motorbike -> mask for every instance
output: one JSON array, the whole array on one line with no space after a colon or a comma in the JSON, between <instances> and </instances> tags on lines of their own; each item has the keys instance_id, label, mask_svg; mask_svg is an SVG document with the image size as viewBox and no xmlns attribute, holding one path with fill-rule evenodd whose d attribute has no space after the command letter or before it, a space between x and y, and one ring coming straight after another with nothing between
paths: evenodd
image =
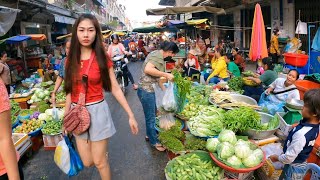
<instances>
[{"instance_id":1,"label":"motorbike","mask_svg":"<svg viewBox=\"0 0 320 180\"><path fill-rule=\"evenodd\" d=\"M133 51L131 50L130 49L128 57L130 61L134 62L139 60L139 56L140 58L138 51L136 50Z\"/></svg>"},{"instance_id":2,"label":"motorbike","mask_svg":"<svg viewBox=\"0 0 320 180\"><path fill-rule=\"evenodd\" d=\"M126 93L126 88L128 85L128 78L126 74L124 73L123 68L126 66L125 57L126 59L125 55L117 55L113 57L112 60L114 64L114 71L116 78L117 81L120 87L124 94Z\"/></svg>"}]
</instances>

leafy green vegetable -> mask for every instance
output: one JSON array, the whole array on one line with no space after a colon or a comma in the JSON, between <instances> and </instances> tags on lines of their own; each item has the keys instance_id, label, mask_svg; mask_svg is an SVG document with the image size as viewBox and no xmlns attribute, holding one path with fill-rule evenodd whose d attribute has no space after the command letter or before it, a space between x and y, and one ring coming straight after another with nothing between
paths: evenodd
<instances>
[{"instance_id":1,"label":"leafy green vegetable","mask_svg":"<svg viewBox=\"0 0 320 180\"><path fill-rule=\"evenodd\" d=\"M177 107L178 105L177 111L178 113L182 111L186 101L186 95L190 93L191 85L192 87L192 82L187 79L186 77L182 77L182 75L176 70L175 70L172 72L174 76L174 82L176 86L177 94L176 92L177 100Z\"/></svg>"},{"instance_id":2,"label":"leafy green vegetable","mask_svg":"<svg viewBox=\"0 0 320 180\"><path fill-rule=\"evenodd\" d=\"M243 166L241 160L241 159L234 155L232 156L227 159L227 163L231 165L229 166L236 168L241 168L239 167Z\"/></svg>"},{"instance_id":3,"label":"leafy green vegetable","mask_svg":"<svg viewBox=\"0 0 320 180\"><path fill-rule=\"evenodd\" d=\"M269 121L267 129L269 130L273 130L273 129L277 128L280 122L279 121L278 116L275 116Z\"/></svg>"},{"instance_id":4,"label":"leafy green vegetable","mask_svg":"<svg viewBox=\"0 0 320 180\"><path fill-rule=\"evenodd\" d=\"M234 155L235 154L235 150L233 146L233 145L228 142L221 142L221 143L217 145L217 151L218 155L221 159L225 159L225 160L230 157Z\"/></svg>"},{"instance_id":5,"label":"leafy green vegetable","mask_svg":"<svg viewBox=\"0 0 320 180\"><path fill-rule=\"evenodd\" d=\"M10 100L11 108L11 116L15 116L15 115L20 109L19 103L15 102L14 100Z\"/></svg>"},{"instance_id":6,"label":"leafy green vegetable","mask_svg":"<svg viewBox=\"0 0 320 180\"><path fill-rule=\"evenodd\" d=\"M245 71L241 73L245 76L253 76L255 74L251 71Z\"/></svg>"},{"instance_id":7,"label":"leafy green vegetable","mask_svg":"<svg viewBox=\"0 0 320 180\"><path fill-rule=\"evenodd\" d=\"M62 121L58 121L50 120L52 121L47 121L42 130L43 133L49 135L55 135L61 133L62 123Z\"/></svg>"},{"instance_id":8,"label":"leafy green vegetable","mask_svg":"<svg viewBox=\"0 0 320 180\"><path fill-rule=\"evenodd\" d=\"M186 136L185 145L185 149L188 150L206 150L206 141L200 138L198 138L190 134Z\"/></svg>"},{"instance_id":9,"label":"leafy green vegetable","mask_svg":"<svg viewBox=\"0 0 320 180\"><path fill-rule=\"evenodd\" d=\"M230 89L234 91L240 93L238 94L243 94L244 91L243 88L244 85L242 77L234 77L232 78L227 82Z\"/></svg>"},{"instance_id":10,"label":"leafy green vegetable","mask_svg":"<svg viewBox=\"0 0 320 180\"><path fill-rule=\"evenodd\" d=\"M185 133L180 130L181 126L181 125L177 124L173 126L168 130L159 132L159 139L162 144L163 145L169 150L173 152L177 152L185 150L182 140L185 139Z\"/></svg>"},{"instance_id":11,"label":"leafy green vegetable","mask_svg":"<svg viewBox=\"0 0 320 180\"><path fill-rule=\"evenodd\" d=\"M240 107L227 111L225 114L224 124L227 130L228 129L229 129L235 132L240 131L244 131L248 129L248 128L255 129L260 129L261 127L261 122L260 124L261 118L260 114L251 108L247 107Z\"/></svg>"},{"instance_id":12,"label":"leafy green vegetable","mask_svg":"<svg viewBox=\"0 0 320 180\"><path fill-rule=\"evenodd\" d=\"M209 152L216 152L217 145L220 143L218 139L219 138L208 138L207 140L206 147Z\"/></svg>"},{"instance_id":13,"label":"leafy green vegetable","mask_svg":"<svg viewBox=\"0 0 320 180\"><path fill-rule=\"evenodd\" d=\"M228 142L232 144L233 146L237 141L237 139L235 133L233 131L225 129L226 130L222 130L219 135L218 140L221 142Z\"/></svg>"}]
</instances>

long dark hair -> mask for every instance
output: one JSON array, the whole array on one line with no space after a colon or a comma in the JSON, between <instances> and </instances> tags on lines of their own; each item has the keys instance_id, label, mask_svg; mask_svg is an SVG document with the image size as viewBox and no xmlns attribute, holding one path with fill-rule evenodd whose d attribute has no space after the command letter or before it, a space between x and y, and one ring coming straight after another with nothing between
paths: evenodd
<instances>
[{"instance_id":1,"label":"long dark hair","mask_svg":"<svg viewBox=\"0 0 320 180\"><path fill-rule=\"evenodd\" d=\"M112 60L106 55L103 44L103 40L101 32L100 26L97 19L93 15L89 14L82 14L75 22L74 26L73 26L71 42L70 49L69 53L67 57L67 61L65 71L65 91L67 94L72 92L73 86L78 79L80 78L78 73L79 69L81 50L81 45L77 36L77 30L79 23L88 18L93 24L95 28L96 32L95 39L91 46L96 55L96 59L98 63L100 71L102 82L103 88L107 91L111 91L111 81L109 75L109 70L107 66L107 61Z\"/></svg>"},{"instance_id":2,"label":"long dark hair","mask_svg":"<svg viewBox=\"0 0 320 180\"><path fill-rule=\"evenodd\" d=\"M263 64L268 66L268 70L273 70L274 69L274 65L273 64L272 59L268 58L270 57L266 57L262 59L262 62Z\"/></svg>"}]
</instances>

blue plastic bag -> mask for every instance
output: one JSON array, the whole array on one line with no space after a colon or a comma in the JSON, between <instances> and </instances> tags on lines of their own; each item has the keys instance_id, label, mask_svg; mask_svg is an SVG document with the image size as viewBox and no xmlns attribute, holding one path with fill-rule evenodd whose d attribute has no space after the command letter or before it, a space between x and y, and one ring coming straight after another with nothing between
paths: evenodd
<instances>
[{"instance_id":1,"label":"blue plastic bag","mask_svg":"<svg viewBox=\"0 0 320 180\"><path fill-rule=\"evenodd\" d=\"M68 173L68 175L69 177L77 175L82 169L83 171L84 166L81 159L79 155L75 150L73 145L69 138L66 136L64 136L64 138L69 149L70 157L70 169Z\"/></svg>"},{"instance_id":2,"label":"blue plastic bag","mask_svg":"<svg viewBox=\"0 0 320 180\"><path fill-rule=\"evenodd\" d=\"M271 94L267 96L265 93L266 92L263 92L260 97L258 104L262 109L262 111L263 111L272 115L275 115L277 111L278 112L284 112L283 105L284 107L285 103L284 101L274 101L275 98L278 99L275 97L276 96Z\"/></svg>"},{"instance_id":3,"label":"blue plastic bag","mask_svg":"<svg viewBox=\"0 0 320 180\"><path fill-rule=\"evenodd\" d=\"M318 28L318 29L315 36L313 40L312 47L312 49L317 50L315 51L320 51L320 28Z\"/></svg>"}]
</instances>

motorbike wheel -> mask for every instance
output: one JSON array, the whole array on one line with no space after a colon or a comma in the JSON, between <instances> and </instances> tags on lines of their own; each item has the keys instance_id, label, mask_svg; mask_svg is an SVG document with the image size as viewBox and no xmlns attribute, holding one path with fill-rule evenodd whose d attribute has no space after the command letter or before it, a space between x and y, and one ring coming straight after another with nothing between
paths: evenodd
<instances>
[{"instance_id":1,"label":"motorbike wheel","mask_svg":"<svg viewBox=\"0 0 320 180\"><path fill-rule=\"evenodd\" d=\"M126 93L126 90L124 78L123 76L118 76L117 79L117 81L120 87L124 94Z\"/></svg>"}]
</instances>

